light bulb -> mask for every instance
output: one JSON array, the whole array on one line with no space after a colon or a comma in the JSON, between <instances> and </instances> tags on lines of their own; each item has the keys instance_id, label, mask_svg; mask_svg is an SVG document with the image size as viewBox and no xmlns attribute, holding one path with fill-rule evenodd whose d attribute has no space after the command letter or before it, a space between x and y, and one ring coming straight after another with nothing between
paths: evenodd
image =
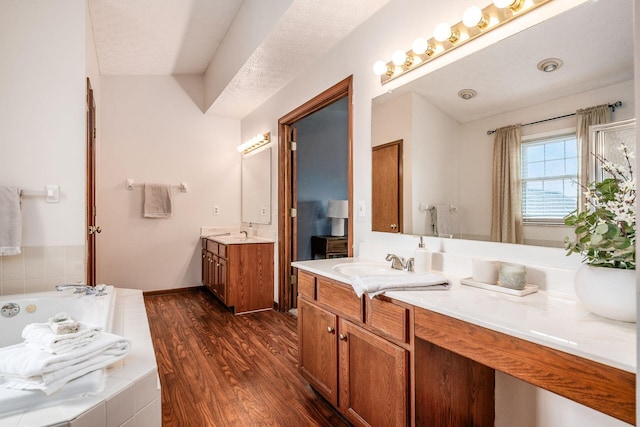
<instances>
[{"instance_id":1,"label":"light bulb","mask_svg":"<svg viewBox=\"0 0 640 427\"><path fill-rule=\"evenodd\" d=\"M395 65L400 66L404 64L407 59L407 56L405 52L401 50L396 50L392 56L392 61Z\"/></svg>"},{"instance_id":2,"label":"light bulb","mask_svg":"<svg viewBox=\"0 0 640 427\"><path fill-rule=\"evenodd\" d=\"M440 24L439 24L435 27L433 35L436 40L442 42L447 40L451 37L452 33L450 25L447 23L442 23Z\"/></svg>"},{"instance_id":3,"label":"light bulb","mask_svg":"<svg viewBox=\"0 0 640 427\"><path fill-rule=\"evenodd\" d=\"M384 61L380 60L374 63L373 67L373 71L376 75L380 76L387 73L388 67L387 69L387 65Z\"/></svg>"},{"instance_id":4,"label":"light bulb","mask_svg":"<svg viewBox=\"0 0 640 427\"><path fill-rule=\"evenodd\" d=\"M428 43L426 39L422 37L418 37L420 38L415 39L413 43L412 44L412 51L416 54L420 55L426 52L428 48Z\"/></svg>"},{"instance_id":5,"label":"light bulb","mask_svg":"<svg viewBox=\"0 0 640 427\"><path fill-rule=\"evenodd\" d=\"M494 0L493 2L496 7L501 8L505 8L510 7L519 1L517 0Z\"/></svg>"},{"instance_id":6,"label":"light bulb","mask_svg":"<svg viewBox=\"0 0 640 427\"><path fill-rule=\"evenodd\" d=\"M469 28L480 27L486 25L487 21L482 12L480 8L475 6L471 6L464 12L462 21L465 26Z\"/></svg>"}]
</instances>

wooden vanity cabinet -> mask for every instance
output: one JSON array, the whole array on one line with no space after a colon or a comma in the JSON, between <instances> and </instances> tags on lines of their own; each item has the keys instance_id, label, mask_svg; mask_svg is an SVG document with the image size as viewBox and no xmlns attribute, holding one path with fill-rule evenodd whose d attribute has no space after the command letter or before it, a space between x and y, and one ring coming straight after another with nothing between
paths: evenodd
<instances>
[{"instance_id":1,"label":"wooden vanity cabinet","mask_svg":"<svg viewBox=\"0 0 640 427\"><path fill-rule=\"evenodd\" d=\"M272 242L262 243L248 243L227 245L208 239L202 239L202 283L208 289L225 305L233 309L234 313L239 313L269 309L273 308L273 256L274 246Z\"/></svg>"},{"instance_id":2,"label":"wooden vanity cabinet","mask_svg":"<svg viewBox=\"0 0 640 427\"><path fill-rule=\"evenodd\" d=\"M396 305L386 300L374 309L367 297L358 298L349 286L321 277L298 271L299 293L298 301L299 371L304 378L356 426L409 426L409 354L409 334L410 308ZM405 322L398 335L396 327L392 327L393 332L387 332L370 324L370 319L379 318L389 316L395 325ZM367 316L367 311L372 311L371 315Z\"/></svg>"}]
</instances>

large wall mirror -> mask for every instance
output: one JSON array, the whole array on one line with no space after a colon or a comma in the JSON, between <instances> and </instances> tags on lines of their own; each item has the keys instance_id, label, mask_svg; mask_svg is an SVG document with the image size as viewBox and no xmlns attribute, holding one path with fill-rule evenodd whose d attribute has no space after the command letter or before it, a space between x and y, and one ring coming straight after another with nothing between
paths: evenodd
<instances>
[{"instance_id":1,"label":"large wall mirror","mask_svg":"<svg viewBox=\"0 0 640 427\"><path fill-rule=\"evenodd\" d=\"M242 222L256 224L271 224L271 146L259 151L253 152L243 156L242 161L242 185L241 189L242 197Z\"/></svg>"},{"instance_id":2,"label":"large wall mirror","mask_svg":"<svg viewBox=\"0 0 640 427\"><path fill-rule=\"evenodd\" d=\"M372 145L374 147L402 140L400 220L401 228L396 230L372 227L376 230L418 235L433 235L438 226L445 230L442 236L478 240L491 240L492 202L492 176L494 136L487 131L518 123L541 122L521 128L523 142L576 133L576 116L557 118L591 106L622 101L622 106L615 109L611 116L613 123L634 118L633 45L633 0L609 0L587 2L461 59L372 100ZM573 231L558 224L530 222L524 225L524 243L545 246L561 246L565 236L573 235ZM559 66L553 73L539 70L539 63L548 58L560 59ZM377 201L379 194L373 194L372 200Z\"/></svg>"}]
</instances>

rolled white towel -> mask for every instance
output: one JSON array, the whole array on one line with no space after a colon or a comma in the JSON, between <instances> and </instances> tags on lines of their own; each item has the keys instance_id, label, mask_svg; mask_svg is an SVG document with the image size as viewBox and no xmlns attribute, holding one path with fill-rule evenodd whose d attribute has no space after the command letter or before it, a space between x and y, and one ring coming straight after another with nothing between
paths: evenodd
<instances>
[{"instance_id":1,"label":"rolled white towel","mask_svg":"<svg viewBox=\"0 0 640 427\"><path fill-rule=\"evenodd\" d=\"M101 328L96 326L79 323L79 328L77 332L62 334L58 334L53 331L48 323L34 323L26 326L22 332L22 336L25 340L25 345L29 348L41 350L54 354L63 354L84 346L92 342L99 336Z\"/></svg>"},{"instance_id":2,"label":"rolled white towel","mask_svg":"<svg viewBox=\"0 0 640 427\"><path fill-rule=\"evenodd\" d=\"M351 279L351 283L354 290L360 298L365 292L372 298L387 291L416 290L447 290L451 287L451 283L447 278L431 273L407 273L405 274L375 275L369 276L356 276Z\"/></svg>"}]
</instances>

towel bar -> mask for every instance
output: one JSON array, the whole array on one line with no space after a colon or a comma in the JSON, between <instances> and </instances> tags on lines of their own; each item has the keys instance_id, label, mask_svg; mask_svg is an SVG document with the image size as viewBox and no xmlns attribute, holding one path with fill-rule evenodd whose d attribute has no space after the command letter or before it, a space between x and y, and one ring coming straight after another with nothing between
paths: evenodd
<instances>
[{"instance_id":1,"label":"towel bar","mask_svg":"<svg viewBox=\"0 0 640 427\"><path fill-rule=\"evenodd\" d=\"M133 190L135 186L136 187L143 187L144 183L137 184L133 179L127 179L126 182L126 188L129 190ZM183 182L181 182L177 185L172 185L173 188L178 188L181 192L185 193L189 190L188 189L187 183Z\"/></svg>"},{"instance_id":2,"label":"towel bar","mask_svg":"<svg viewBox=\"0 0 640 427\"><path fill-rule=\"evenodd\" d=\"M60 185L46 185L44 190L21 190L20 193L22 197L45 197L46 202L51 203L60 203Z\"/></svg>"}]
</instances>

